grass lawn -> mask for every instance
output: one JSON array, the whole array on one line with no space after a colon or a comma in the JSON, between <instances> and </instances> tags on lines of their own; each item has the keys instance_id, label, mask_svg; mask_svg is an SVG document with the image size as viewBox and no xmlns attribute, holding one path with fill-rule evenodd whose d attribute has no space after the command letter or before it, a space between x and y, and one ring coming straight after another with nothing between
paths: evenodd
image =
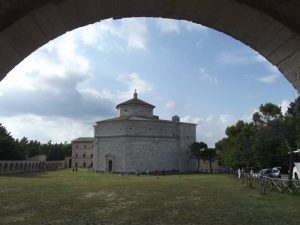
<instances>
[{"instance_id":1,"label":"grass lawn","mask_svg":"<svg viewBox=\"0 0 300 225\"><path fill-rule=\"evenodd\" d=\"M102 174L90 172L84 170L74 173L70 170L31 174L19 176L0 176L0 224L16 224L29 225L33 224L44 225L52 224L61 225L70 225L74 224L83 225L101 224L105 225L116 224L136 225L147 224L151 225L166 224L205 224L226 225L252 224L259 225L300 224L300 194L294 195L275 193L261 194L259 185L251 188L225 175L184 175L162 176L158 178L154 176L137 176L131 175L123 176L115 174Z\"/></svg>"}]
</instances>

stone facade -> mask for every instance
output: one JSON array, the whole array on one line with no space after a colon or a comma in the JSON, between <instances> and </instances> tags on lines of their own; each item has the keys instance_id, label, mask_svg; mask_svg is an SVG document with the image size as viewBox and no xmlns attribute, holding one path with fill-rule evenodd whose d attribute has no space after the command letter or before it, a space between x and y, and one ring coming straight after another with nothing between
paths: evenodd
<instances>
[{"instance_id":1,"label":"stone facade","mask_svg":"<svg viewBox=\"0 0 300 225\"><path fill-rule=\"evenodd\" d=\"M29 158L28 160L24 160L4 161L0 161L0 175L13 174L26 173L33 172L37 172L62 169L64 168L64 161L46 161L46 156L43 156L39 155L39 156L35 158L36 157Z\"/></svg>"},{"instance_id":2,"label":"stone facade","mask_svg":"<svg viewBox=\"0 0 300 225\"><path fill-rule=\"evenodd\" d=\"M161 1L155 0L106 1L88 0L84 1L58 0L39 1L35 0L1 0L0 6L0 81L4 78L8 72L31 53L49 41L71 30L109 18L151 17L166 18L191 21L195 23L204 25L224 33L245 44L258 52L279 69L293 85L300 92L300 13L300 5L297 0L282 1L276 0L204 0L198 1L168 0Z\"/></svg>"},{"instance_id":3,"label":"stone facade","mask_svg":"<svg viewBox=\"0 0 300 225\"><path fill-rule=\"evenodd\" d=\"M173 116L172 121L166 120L160 120L157 116L153 115L154 106L137 98L137 92L132 99L116 106L119 111L119 117L97 122L94 128L94 148L93 167L95 171L110 172L123 172L128 173L141 172L168 171L189 172L196 171L197 167L197 161L190 156L190 145L195 141L196 135L196 124L186 123L181 123L179 116Z\"/></svg>"},{"instance_id":4,"label":"stone facade","mask_svg":"<svg viewBox=\"0 0 300 225\"><path fill-rule=\"evenodd\" d=\"M93 154L93 144L94 138L90 137L81 137L72 141L72 161L71 163L73 168L77 167L78 168L83 168L87 167L92 166Z\"/></svg>"}]
</instances>

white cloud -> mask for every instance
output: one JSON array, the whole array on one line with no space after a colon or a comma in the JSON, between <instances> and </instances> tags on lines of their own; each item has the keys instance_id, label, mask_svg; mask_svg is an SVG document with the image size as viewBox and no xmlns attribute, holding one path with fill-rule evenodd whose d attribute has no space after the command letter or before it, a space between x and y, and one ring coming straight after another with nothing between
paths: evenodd
<instances>
[{"instance_id":1,"label":"white cloud","mask_svg":"<svg viewBox=\"0 0 300 225\"><path fill-rule=\"evenodd\" d=\"M86 81L92 78L92 69L88 59L80 55L77 51L78 45L73 34L67 32L67 34L55 40L49 44L39 49L24 60L12 70L0 84L0 88L7 89L15 88L29 90L50 90L57 91L61 87L56 87L52 82L64 82L67 80L74 80L74 82L81 82Z\"/></svg>"},{"instance_id":2,"label":"white cloud","mask_svg":"<svg viewBox=\"0 0 300 225\"><path fill-rule=\"evenodd\" d=\"M193 117L188 115L180 118L181 122L193 123L198 124L203 121L203 119L199 117Z\"/></svg>"},{"instance_id":3,"label":"white cloud","mask_svg":"<svg viewBox=\"0 0 300 225\"><path fill-rule=\"evenodd\" d=\"M1 112L0 116L22 114L30 113L41 116L47 116L51 115L58 116L67 116L72 118L85 117L99 115L112 115L113 101L106 95L95 97L96 90L89 89L88 91L84 89L80 90L80 86L92 80L93 78L93 70L88 58L79 53L79 44L75 34L71 33L67 34L56 39L43 47L39 49L14 68L0 84L0 90L6 93L5 98L1 98L0 103Z\"/></svg>"},{"instance_id":4,"label":"white cloud","mask_svg":"<svg viewBox=\"0 0 300 225\"><path fill-rule=\"evenodd\" d=\"M132 96L134 92L134 90L137 90L138 93L141 94L152 90L152 84L148 83L146 80L142 79L138 73L130 73L132 74L127 74L119 75L117 78L117 80L122 82L126 84L128 88L127 87L127 91L120 91L117 93L117 97L118 95L120 99L125 99L132 98Z\"/></svg>"},{"instance_id":5,"label":"white cloud","mask_svg":"<svg viewBox=\"0 0 300 225\"><path fill-rule=\"evenodd\" d=\"M241 120L242 120L249 123L250 122L252 122L252 118L254 113L259 112L259 109L257 108L253 109L247 111L249 112L246 112L243 116L242 114Z\"/></svg>"},{"instance_id":6,"label":"white cloud","mask_svg":"<svg viewBox=\"0 0 300 225\"><path fill-rule=\"evenodd\" d=\"M281 108L281 110L284 115L287 111L289 107L290 103L291 102L287 100L283 100L280 105L279 103L279 105Z\"/></svg>"},{"instance_id":7,"label":"white cloud","mask_svg":"<svg viewBox=\"0 0 300 225\"><path fill-rule=\"evenodd\" d=\"M208 29L209 28L202 25L187 21L181 21L181 23L187 31L207 31Z\"/></svg>"},{"instance_id":8,"label":"white cloud","mask_svg":"<svg viewBox=\"0 0 300 225\"><path fill-rule=\"evenodd\" d=\"M177 20L169 19L157 19L157 21L156 23L161 32L167 33L176 32L174 33L179 33L180 31L180 26L178 21Z\"/></svg>"},{"instance_id":9,"label":"white cloud","mask_svg":"<svg viewBox=\"0 0 300 225\"><path fill-rule=\"evenodd\" d=\"M183 29L190 32L193 31L207 31L208 29L208 28L199 24L193 23L188 21L176 20L172 19L168 19L158 18L160 19L156 19L155 18L157 27L159 28L161 32L166 33L170 33L174 32L176 33L180 33Z\"/></svg>"},{"instance_id":10,"label":"white cloud","mask_svg":"<svg viewBox=\"0 0 300 225\"><path fill-rule=\"evenodd\" d=\"M233 118L234 119L232 115L226 114L220 114L219 116L219 120L220 120L222 124L229 124L232 120L233 122Z\"/></svg>"},{"instance_id":11,"label":"white cloud","mask_svg":"<svg viewBox=\"0 0 300 225\"><path fill-rule=\"evenodd\" d=\"M101 51L106 50L110 50L114 49L123 50L123 47L118 44L118 41L122 40L126 42L127 47L130 49L140 49L144 50L147 49L148 37L148 29L146 25L145 19L137 18L132 18L130 19L124 19L116 21L109 19L90 25L80 28L74 31L75 35L86 45L97 46L97 49Z\"/></svg>"},{"instance_id":12,"label":"white cloud","mask_svg":"<svg viewBox=\"0 0 300 225\"><path fill-rule=\"evenodd\" d=\"M207 146L214 147L215 143L224 137L225 137L225 129L229 126L233 125L238 120L233 115L227 114L221 114L219 115L210 115L206 117L199 117L185 116L181 118L182 123L183 122L187 122L199 124L197 126L197 141L203 141L209 145Z\"/></svg>"},{"instance_id":13,"label":"white cloud","mask_svg":"<svg viewBox=\"0 0 300 225\"><path fill-rule=\"evenodd\" d=\"M128 46L129 48L142 49L146 49L146 45L148 41L148 30L144 20L143 19L139 19L135 18L137 19L126 19L122 20L122 30L121 30L123 38L127 39Z\"/></svg>"},{"instance_id":14,"label":"white cloud","mask_svg":"<svg viewBox=\"0 0 300 225\"><path fill-rule=\"evenodd\" d=\"M171 109L175 107L176 103L174 100L170 100L172 101L168 101L165 106L166 109Z\"/></svg>"},{"instance_id":15,"label":"white cloud","mask_svg":"<svg viewBox=\"0 0 300 225\"><path fill-rule=\"evenodd\" d=\"M271 84L275 82L280 76L279 74L273 74L265 76L264 76L260 78L257 79L258 81L266 84Z\"/></svg>"},{"instance_id":16,"label":"white cloud","mask_svg":"<svg viewBox=\"0 0 300 225\"><path fill-rule=\"evenodd\" d=\"M217 77L214 76L207 73L205 69L201 68L200 69L199 78L202 80L206 80L212 82L216 84L218 83L218 81Z\"/></svg>"},{"instance_id":17,"label":"white cloud","mask_svg":"<svg viewBox=\"0 0 300 225\"><path fill-rule=\"evenodd\" d=\"M265 58L255 51L250 49L246 49L248 50L236 51L225 51L218 53L216 61L221 64L236 65L236 64L243 65L247 65L255 63L265 63L269 64L268 62Z\"/></svg>"},{"instance_id":18,"label":"white cloud","mask_svg":"<svg viewBox=\"0 0 300 225\"><path fill-rule=\"evenodd\" d=\"M1 122L12 134L16 138L21 138L24 136L32 140L38 140L44 143L50 140L54 142L59 142L70 141L76 138L84 136L84 137L93 135L93 127L94 121L97 121L97 118L93 118L93 120L80 120L63 117L48 117L40 116L29 114L23 114L10 117L0 117ZM34 127L34 129L31 128Z\"/></svg>"},{"instance_id":19,"label":"white cloud","mask_svg":"<svg viewBox=\"0 0 300 225\"><path fill-rule=\"evenodd\" d=\"M258 62L267 63L265 62L269 63L267 59L263 56L257 53L253 55L255 56L253 57L256 62Z\"/></svg>"}]
</instances>

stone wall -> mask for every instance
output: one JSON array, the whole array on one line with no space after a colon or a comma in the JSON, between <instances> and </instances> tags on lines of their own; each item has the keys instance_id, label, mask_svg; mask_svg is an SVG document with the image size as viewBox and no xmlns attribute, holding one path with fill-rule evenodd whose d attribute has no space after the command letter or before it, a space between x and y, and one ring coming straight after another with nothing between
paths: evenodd
<instances>
[{"instance_id":1,"label":"stone wall","mask_svg":"<svg viewBox=\"0 0 300 225\"><path fill-rule=\"evenodd\" d=\"M16 174L21 173L34 172L52 170L63 169L64 167L64 161L35 161L21 160L19 161L0 161L0 174L4 175L5 174Z\"/></svg>"},{"instance_id":2,"label":"stone wall","mask_svg":"<svg viewBox=\"0 0 300 225\"><path fill-rule=\"evenodd\" d=\"M181 171L187 171L192 172L197 171L197 162L191 154L191 144L196 141L196 125L194 124L183 123L179 123L179 150Z\"/></svg>"},{"instance_id":3,"label":"stone wall","mask_svg":"<svg viewBox=\"0 0 300 225\"><path fill-rule=\"evenodd\" d=\"M74 167L83 168L88 167L92 164L93 160L93 141L89 142L72 142L72 165L73 169Z\"/></svg>"},{"instance_id":4,"label":"stone wall","mask_svg":"<svg viewBox=\"0 0 300 225\"><path fill-rule=\"evenodd\" d=\"M139 171L141 172L163 170L168 171L175 170L184 172L196 170L197 164L195 160L190 158L189 152L191 143L195 141L196 129L196 124L178 123L162 120L114 120L108 121L98 122L95 128L94 169L97 171L106 171L113 170L110 172L134 172ZM109 169L109 160L112 164L112 168Z\"/></svg>"},{"instance_id":5,"label":"stone wall","mask_svg":"<svg viewBox=\"0 0 300 225\"><path fill-rule=\"evenodd\" d=\"M134 105L130 105L130 107L127 105L123 105L119 107L119 116L128 116L132 115L139 116L148 117L152 118L153 116L153 109L149 107L145 106L143 107L139 105L135 106Z\"/></svg>"},{"instance_id":6,"label":"stone wall","mask_svg":"<svg viewBox=\"0 0 300 225\"><path fill-rule=\"evenodd\" d=\"M126 136L137 135L142 135L158 137L175 137L180 135L180 131L178 128L177 124L170 121L160 120L129 120L123 119L125 120L120 120L106 121L98 122L95 128L95 137L100 137L107 136L105 137L116 136L121 136L128 135ZM188 128L191 124L182 125L185 123L180 123L182 126L182 132L189 131L195 132L193 130Z\"/></svg>"}]
</instances>

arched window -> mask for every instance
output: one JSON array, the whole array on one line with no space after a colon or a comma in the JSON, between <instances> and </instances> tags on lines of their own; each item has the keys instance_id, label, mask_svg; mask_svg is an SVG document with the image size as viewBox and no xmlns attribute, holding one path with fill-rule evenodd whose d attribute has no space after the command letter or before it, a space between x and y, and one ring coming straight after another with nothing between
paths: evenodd
<instances>
[{"instance_id":1,"label":"arched window","mask_svg":"<svg viewBox=\"0 0 300 225\"><path fill-rule=\"evenodd\" d=\"M84 159L86 156L84 152L83 157Z\"/></svg>"}]
</instances>

